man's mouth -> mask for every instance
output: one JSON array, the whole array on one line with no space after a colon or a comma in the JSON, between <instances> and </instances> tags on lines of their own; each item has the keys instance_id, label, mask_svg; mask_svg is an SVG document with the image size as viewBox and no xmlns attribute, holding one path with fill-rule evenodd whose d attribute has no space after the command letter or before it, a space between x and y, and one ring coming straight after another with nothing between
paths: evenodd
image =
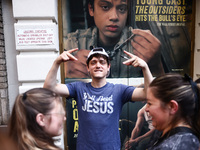
<instances>
[{"instance_id":1,"label":"man's mouth","mask_svg":"<svg viewBox=\"0 0 200 150\"><path fill-rule=\"evenodd\" d=\"M93 72L102 72L102 70L96 70Z\"/></svg>"}]
</instances>

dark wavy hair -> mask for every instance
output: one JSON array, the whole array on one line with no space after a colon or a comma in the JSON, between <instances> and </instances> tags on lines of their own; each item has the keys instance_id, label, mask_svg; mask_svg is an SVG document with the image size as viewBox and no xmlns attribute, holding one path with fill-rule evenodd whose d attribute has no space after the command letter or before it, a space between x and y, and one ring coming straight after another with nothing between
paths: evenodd
<instances>
[{"instance_id":1,"label":"dark wavy hair","mask_svg":"<svg viewBox=\"0 0 200 150\"><path fill-rule=\"evenodd\" d=\"M200 100L199 96L200 94L200 90L196 84L188 75L183 76L178 74L172 74L170 73L165 75L157 77L153 80L149 87L151 88L154 96L160 100L165 104L170 102L170 100L174 100L178 103L179 107L179 111L178 114L173 121L174 125L179 119L180 118L184 118L185 121L190 125L200 139L200 109L199 111L200 105Z\"/></svg>"}]
</instances>

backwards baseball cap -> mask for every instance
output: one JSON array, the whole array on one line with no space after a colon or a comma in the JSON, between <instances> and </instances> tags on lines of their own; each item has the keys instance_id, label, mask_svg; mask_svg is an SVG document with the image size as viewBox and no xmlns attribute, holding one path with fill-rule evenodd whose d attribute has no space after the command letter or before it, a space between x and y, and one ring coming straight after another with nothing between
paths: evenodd
<instances>
[{"instance_id":1,"label":"backwards baseball cap","mask_svg":"<svg viewBox=\"0 0 200 150\"><path fill-rule=\"evenodd\" d=\"M106 56L108 59L109 57L109 56L106 52L102 47L98 47L93 49L92 49L88 55L87 58L87 62L89 60L92 55L96 54L100 54Z\"/></svg>"}]
</instances>

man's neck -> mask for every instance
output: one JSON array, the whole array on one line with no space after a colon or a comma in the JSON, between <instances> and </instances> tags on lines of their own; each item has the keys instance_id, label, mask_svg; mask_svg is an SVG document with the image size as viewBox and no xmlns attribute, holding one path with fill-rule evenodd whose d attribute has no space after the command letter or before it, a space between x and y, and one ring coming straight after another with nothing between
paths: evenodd
<instances>
[{"instance_id":1,"label":"man's neck","mask_svg":"<svg viewBox=\"0 0 200 150\"><path fill-rule=\"evenodd\" d=\"M94 79L93 77L91 84L94 88L100 88L106 85L106 78L100 79Z\"/></svg>"}]
</instances>

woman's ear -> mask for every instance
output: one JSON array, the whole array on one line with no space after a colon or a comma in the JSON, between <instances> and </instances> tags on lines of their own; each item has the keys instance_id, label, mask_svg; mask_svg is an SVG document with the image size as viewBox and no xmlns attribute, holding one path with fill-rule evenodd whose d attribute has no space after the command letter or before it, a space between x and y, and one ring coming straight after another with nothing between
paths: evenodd
<instances>
[{"instance_id":1,"label":"woman's ear","mask_svg":"<svg viewBox=\"0 0 200 150\"><path fill-rule=\"evenodd\" d=\"M45 117L42 113L38 113L36 116L36 120L39 125L43 127L44 125L45 127Z\"/></svg>"},{"instance_id":2,"label":"woman's ear","mask_svg":"<svg viewBox=\"0 0 200 150\"><path fill-rule=\"evenodd\" d=\"M174 114L178 111L179 107L178 103L176 102L178 101L172 100L169 102L170 114Z\"/></svg>"}]
</instances>

